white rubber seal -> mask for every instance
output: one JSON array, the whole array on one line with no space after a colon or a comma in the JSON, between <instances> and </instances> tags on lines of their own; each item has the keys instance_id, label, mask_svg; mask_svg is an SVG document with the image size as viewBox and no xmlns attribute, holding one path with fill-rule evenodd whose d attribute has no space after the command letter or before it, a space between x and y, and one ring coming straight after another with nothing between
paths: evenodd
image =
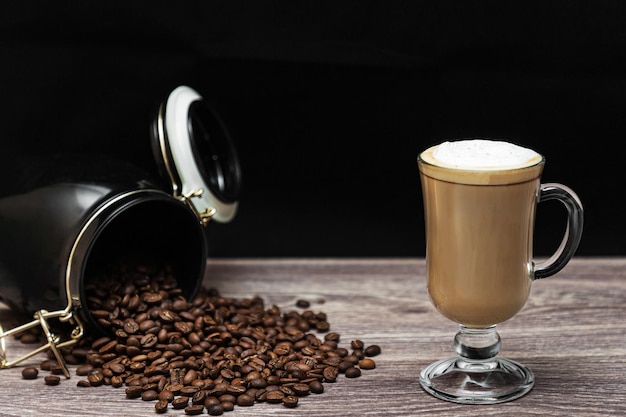
<instances>
[{"instance_id":1,"label":"white rubber seal","mask_svg":"<svg viewBox=\"0 0 626 417\"><path fill-rule=\"evenodd\" d=\"M226 203L221 201L212 193L204 180L195 160L188 129L189 108L193 102L203 99L195 90L185 86L180 86L171 92L167 100L165 111L165 127L173 164L181 181L180 195L188 195L202 189L201 195L189 199L199 213L216 210L212 219L219 222L224 223L231 221L236 214L238 202Z\"/></svg>"}]
</instances>

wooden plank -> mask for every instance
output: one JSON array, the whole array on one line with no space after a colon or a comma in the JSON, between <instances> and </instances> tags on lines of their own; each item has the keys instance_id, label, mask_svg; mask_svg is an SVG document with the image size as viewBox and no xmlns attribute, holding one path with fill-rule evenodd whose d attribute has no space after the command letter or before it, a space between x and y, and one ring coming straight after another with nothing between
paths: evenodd
<instances>
[{"instance_id":1,"label":"wooden plank","mask_svg":"<svg viewBox=\"0 0 626 417\"><path fill-rule=\"evenodd\" d=\"M530 299L522 312L499 328L503 343L501 355L524 362L534 371L537 381L534 390L525 397L512 402L489 406L459 405L437 400L422 391L417 380L420 369L432 361L452 355L452 339L457 327L439 315L430 304L425 290L424 261L420 259L272 259L210 260L205 285L218 288L224 296L241 298L260 295L268 306L277 305L284 311L293 310L298 299L311 301L311 310L327 312L332 330L341 334L341 346L355 339L382 346L383 353L376 357L377 367L354 379L341 378L334 384L325 384L326 393L302 397L297 408L289 409L280 405L256 404L252 407L237 407L231 416L365 416L370 415L413 416L421 415L490 416L510 415L571 416L626 415L626 339L626 258L591 258L574 260L556 276L534 283ZM37 380L23 380L18 369L0 370L0 382L4 393L0 416L150 416L155 415L153 403L126 399L123 390L109 387L76 388L77 376L61 381L60 386L46 386L43 382L43 370ZM8 351L11 356L23 353L31 347L8 339ZM184 415L183 411L170 409L166 415ZM44 356L40 356L30 362L38 366ZM4 311L2 317L4 322L12 314Z\"/></svg>"}]
</instances>

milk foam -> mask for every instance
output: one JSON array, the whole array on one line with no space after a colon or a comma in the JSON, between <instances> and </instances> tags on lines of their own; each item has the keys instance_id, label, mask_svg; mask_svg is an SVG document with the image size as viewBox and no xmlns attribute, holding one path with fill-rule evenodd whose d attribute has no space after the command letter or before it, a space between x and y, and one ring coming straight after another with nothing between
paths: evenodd
<instances>
[{"instance_id":1,"label":"milk foam","mask_svg":"<svg viewBox=\"0 0 626 417\"><path fill-rule=\"evenodd\" d=\"M508 142L480 139L473 139L469 140L462 140L450 142L444 142L437 146L433 153L433 158L437 161L461 169L494 169L529 166L541 160L541 155L534 151Z\"/></svg>"}]
</instances>

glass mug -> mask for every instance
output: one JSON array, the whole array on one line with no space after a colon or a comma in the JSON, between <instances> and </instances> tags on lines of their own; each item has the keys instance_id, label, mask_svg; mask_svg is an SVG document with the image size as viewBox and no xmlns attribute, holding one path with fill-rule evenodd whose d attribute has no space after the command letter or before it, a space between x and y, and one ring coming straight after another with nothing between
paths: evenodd
<instances>
[{"instance_id":1,"label":"glass mug","mask_svg":"<svg viewBox=\"0 0 626 417\"><path fill-rule=\"evenodd\" d=\"M534 151L505 142L479 139L469 139L435 145L420 154L418 160L425 212L427 286L431 301L442 315L461 326L453 342L458 356L438 361L422 369L419 382L424 390L438 398L454 402L480 404L504 402L518 398L530 391L534 384L534 376L528 368L512 360L496 357L502 345L495 326L513 317L526 303L533 280L556 274L567 264L577 249L582 234L583 208L577 195L565 185L552 183L542 184L540 178L545 162L544 157ZM551 257L540 263L533 262L533 231L537 203L552 199L560 201L567 209L568 224L561 245ZM517 153L519 158L509 161L510 155Z\"/></svg>"}]
</instances>

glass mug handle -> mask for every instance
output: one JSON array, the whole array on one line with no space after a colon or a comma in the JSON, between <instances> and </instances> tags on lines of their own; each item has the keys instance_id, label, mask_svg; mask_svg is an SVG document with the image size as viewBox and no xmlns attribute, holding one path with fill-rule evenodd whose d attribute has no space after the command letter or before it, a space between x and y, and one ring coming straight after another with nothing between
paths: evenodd
<instances>
[{"instance_id":1,"label":"glass mug handle","mask_svg":"<svg viewBox=\"0 0 626 417\"><path fill-rule=\"evenodd\" d=\"M538 198L538 202L550 200L558 200L566 207L568 216L567 227L562 241L559 247L551 257L540 263L534 265L533 279L539 279L548 277L553 275L560 271L570 260L578 247L582 235L583 225L583 209L581 201L573 190L561 184L553 183L540 184Z\"/></svg>"}]
</instances>

